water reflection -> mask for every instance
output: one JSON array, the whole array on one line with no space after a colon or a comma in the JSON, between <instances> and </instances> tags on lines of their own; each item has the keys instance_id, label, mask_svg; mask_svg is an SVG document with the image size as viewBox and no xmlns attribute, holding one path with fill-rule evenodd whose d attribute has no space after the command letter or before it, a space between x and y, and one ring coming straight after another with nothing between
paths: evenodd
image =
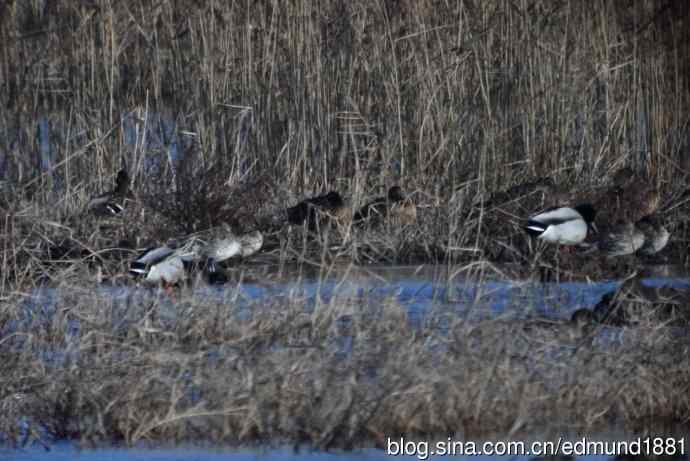
<instances>
[{"instance_id":1,"label":"water reflection","mask_svg":"<svg viewBox=\"0 0 690 461\"><path fill-rule=\"evenodd\" d=\"M25 345L21 336L7 338L14 331L25 331L30 328L59 328L67 333L63 342L51 349L31 351L48 367L65 367L79 359L81 327L78 316L66 315L77 300L95 296L109 300L95 320L106 324L105 330L117 335L131 329L132 324L141 324L142 317L156 314L160 331L180 320L197 314L192 309L228 306L227 311L219 309L219 315L233 315L250 318L255 311L281 309L288 303L310 311L330 302L338 308L331 331L322 345L335 360L333 364L346 364L351 359L357 322L375 320L385 303L389 309L399 309L413 325L432 329L441 334L429 336L423 347L432 353L424 356L433 363L448 351L447 335L467 335L467 352L479 355L481 347L498 342L507 343L501 354L507 355L547 391L557 393L579 363L616 354L616 351L634 349L645 335L623 337L624 329L609 326L578 332L568 321L577 309L594 307L604 293L617 289L619 281L543 283L515 278L486 277L480 280L452 268L439 266L371 267L342 266L326 272L317 269L246 266L230 274L236 282L221 287L198 285L191 290L192 297L201 302L188 302L189 292L175 299L158 290L125 286L99 287L96 292L80 287L40 288L25 298L17 317L6 324L0 333L5 345L19 348ZM59 443L46 452L41 448L0 452L0 458L25 460L68 459L198 459L202 460L225 459L390 459L384 450L366 449L351 452L294 452L288 449L257 451L251 449L227 452L183 448L166 450L114 449L79 452L73 445ZM683 273L670 273L641 279L646 286L669 285L690 290L690 283ZM212 365L238 353L232 344L221 343L204 351L203 357ZM181 384L191 405L204 399L203 391L186 371L181 377ZM377 357L371 356L362 368L361 382L377 379ZM302 347L300 332L293 332L285 343L271 343L265 347ZM462 456L442 459L467 459ZM610 459L603 457L586 457L590 459ZM413 455L403 459L420 459Z\"/></svg>"},{"instance_id":2,"label":"water reflection","mask_svg":"<svg viewBox=\"0 0 690 461\"><path fill-rule=\"evenodd\" d=\"M154 318L158 330L174 329L179 321L191 318L201 306L215 306L227 315L240 320L250 320L255 314L267 310L296 306L307 314L322 306L331 304L339 308L340 316L336 322L338 333L330 346L335 356L348 357L352 348L351 313L359 312L374 323L385 309L402 309L406 321L413 327L431 329L446 337L459 320L471 325L489 319L495 320L491 328L534 347L552 347L547 355L556 360L563 354L574 354L585 342L591 345L593 340L604 346L621 343L623 330L615 325L598 325L596 329L571 321L572 312L591 311L603 297L617 290L620 281L541 283L528 280L488 278L478 281L449 266L427 266L335 267L325 272L319 269L257 266L238 269L231 275L237 282L221 286L198 285L176 299L157 289L128 286L99 287L96 291L78 287L42 288L35 290L21 302L18 316L7 322L0 332L1 337L43 328L48 332L56 326L66 333L58 349L32 351L48 366L63 367L78 359L81 327L78 315L69 315L70 307L84 301L94 302L94 296L105 309L101 321L108 322L107 329L116 335L141 326L142 319ZM675 277L642 278L640 283L650 286L672 286L690 291L690 282L678 272ZM23 348L27 337L19 334L7 339L7 346ZM442 354L444 344L434 343L428 346ZM685 329L677 334L685 335Z\"/></svg>"},{"instance_id":3,"label":"water reflection","mask_svg":"<svg viewBox=\"0 0 690 461\"><path fill-rule=\"evenodd\" d=\"M538 317L550 319L569 319L572 313L579 308L596 306L605 294L615 292L621 281L542 283L530 280L487 278L478 281L459 272L453 267L424 265L420 266L335 267L328 271L302 267L278 268L264 266L239 268L231 276L237 282L219 286L197 284L192 295L198 299L225 303L248 308L267 303L274 304L290 300L299 300L309 311L321 305L341 301L368 303L394 302L404 307L411 321L421 321L427 313L451 313L471 321L490 318L519 319ZM177 316L180 311L175 299L167 297L157 289L129 286L105 286L97 288L96 293L112 299L114 309L127 305L148 303L157 299L162 307L162 315ZM55 313L57 301L68 293L72 296L86 295L90 291L82 288L58 288L43 287L34 291L23 301L22 310L25 319L35 321L37 316L49 321ZM669 276L641 278L641 283L651 287L668 286L690 291L690 280L681 272L668 272Z\"/></svg>"}]
</instances>

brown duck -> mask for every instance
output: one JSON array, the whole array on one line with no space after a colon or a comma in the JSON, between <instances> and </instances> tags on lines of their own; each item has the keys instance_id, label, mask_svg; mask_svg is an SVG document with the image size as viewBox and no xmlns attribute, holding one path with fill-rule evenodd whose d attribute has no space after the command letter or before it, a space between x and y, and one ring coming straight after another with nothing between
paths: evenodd
<instances>
[{"instance_id":1,"label":"brown duck","mask_svg":"<svg viewBox=\"0 0 690 461\"><path fill-rule=\"evenodd\" d=\"M118 173L115 182L115 186L112 190L92 198L87 205L87 210L92 213L98 216L115 216L120 214L124 209L124 204L125 200L130 194L129 188L130 184L130 179L126 169L122 168Z\"/></svg>"},{"instance_id":2,"label":"brown duck","mask_svg":"<svg viewBox=\"0 0 690 461\"><path fill-rule=\"evenodd\" d=\"M660 207L660 195L658 189L632 172L629 168L625 168L614 174L613 185L601 193L594 205L601 213L597 220L605 224L619 221L636 222L647 216L654 214Z\"/></svg>"},{"instance_id":3,"label":"brown duck","mask_svg":"<svg viewBox=\"0 0 690 461\"><path fill-rule=\"evenodd\" d=\"M416 222L417 214L416 206L413 201L402 193L402 189L398 186L394 186L389 189L387 196L378 197L365 205L354 214L353 222L359 224L366 222L379 222L389 216L397 218L401 224L411 224Z\"/></svg>"},{"instance_id":4,"label":"brown duck","mask_svg":"<svg viewBox=\"0 0 690 461\"><path fill-rule=\"evenodd\" d=\"M345 207L344 202L340 194L335 191L331 191L326 194L309 198L302 201L292 207L287 208L286 212L288 224L297 225L302 225L307 223L309 230L315 230L323 217L329 215L333 217L339 217L345 213Z\"/></svg>"}]
</instances>

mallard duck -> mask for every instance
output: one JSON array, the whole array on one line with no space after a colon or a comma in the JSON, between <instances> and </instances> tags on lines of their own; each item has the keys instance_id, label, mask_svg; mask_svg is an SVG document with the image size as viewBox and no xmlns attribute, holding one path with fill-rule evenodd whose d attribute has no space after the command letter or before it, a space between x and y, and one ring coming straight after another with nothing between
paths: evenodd
<instances>
[{"instance_id":1,"label":"mallard duck","mask_svg":"<svg viewBox=\"0 0 690 461\"><path fill-rule=\"evenodd\" d=\"M573 312L569 319L538 319L528 320L524 327L524 331L532 336L546 333L550 336L554 336L556 339L570 341L582 339L582 338L591 334L597 323L593 311L584 308L580 308Z\"/></svg>"},{"instance_id":2,"label":"mallard duck","mask_svg":"<svg viewBox=\"0 0 690 461\"><path fill-rule=\"evenodd\" d=\"M572 208L568 207L562 207L551 209L531 217L528 221L525 227L526 231L531 235L539 239L552 243L563 245L577 245L583 242L587 236L588 230L594 220L596 213L594 207L590 204L582 204Z\"/></svg>"},{"instance_id":3,"label":"mallard duck","mask_svg":"<svg viewBox=\"0 0 690 461\"><path fill-rule=\"evenodd\" d=\"M597 224L622 221L635 223L644 217L654 214L658 210L660 203L660 194L657 188L638 176L630 168L623 168L614 175L612 186L599 193L597 199L592 202L596 209L601 211L597 217Z\"/></svg>"},{"instance_id":4,"label":"mallard duck","mask_svg":"<svg viewBox=\"0 0 690 461\"><path fill-rule=\"evenodd\" d=\"M331 191L326 194L303 200L296 205L292 207L287 208L287 221L293 225L302 225L306 222L309 228L313 230L317 227L321 213L325 214L329 214L336 217L343 212L344 206L344 201L338 192Z\"/></svg>"},{"instance_id":5,"label":"mallard duck","mask_svg":"<svg viewBox=\"0 0 690 461\"><path fill-rule=\"evenodd\" d=\"M129 193L130 178L125 168L118 172L115 183L114 189L105 193L99 195L91 199L86 208L91 212L99 216L114 216L120 214L124 209L124 201L127 197Z\"/></svg>"},{"instance_id":6,"label":"mallard duck","mask_svg":"<svg viewBox=\"0 0 690 461\"><path fill-rule=\"evenodd\" d=\"M568 193L555 187L549 194L549 201L560 206L567 206L573 203L591 203L597 212L594 223L595 228L605 229L613 223L623 223L628 222L635 223L644 217L658 212L661 201L661 197L658 189L649 182L626 167L617 171L608 185L600 187L590 187L586 189Z\"/></svg>"},{"instance_id":7,"label":"mallard duck","mask_svg":"<svg viewBox=\"0 0 690 461\"><path fill-rule=\"evenodd\" d=\"M245 234L239 237L240 250L242 257L247 257L253 255L261 249L263 245L263 234L259 230L255 230L255 231Z\"/></svg>"},{"instance_id":8,"label":"mallard duck","mask_svg":"<svg viewBox=\"0 0 690 461\"><path fill-rule=\"evenodd\" d=\"M242 251L242 245L239 239L231 230L228 226L224 225L206 232L198 237L201 242L201 257L206 260L207 268L209 273L217 272L217 263L222 262L233 257L240 255Z\"/></svg>"},{"instance_id":9,"label":"mallard duck","mask_svg":"<svg viewBox=\"0 0 690 461\"><path fill-rule=\"evenodd\" d=\"M388 191L387 196L378 197L365 205L356 212L353 217L353 223L359 223L369 220L379 220L384 218L389 215L399 219L401 224L410 224L416 222L417 212L414 202L403 194L402 189L398 186L393 186Z\"/></svg>"},{"instance_id":10,"label":"mallard duck","mask_svg":"<svg viewBox=\"0 0 690 461\"><path fill-rule=\"evenodd\" d=\"M205 260L208 273L218 273L217 264L237 256L247 257L255 253L260 250L263 244L263 236L261 232L257 230L240 236L235 235L230 228L226 224L221 226L195 235L194 238L198 239L200 247L200 259Z\"/></svg>"},{"instance_id":11,"label":"mallard duck","mask_svg":"<svg viewBox=\"0 0 690 461\"><path fill-rule=\"evenodd\" d=\"M670 235L661 222L655 216L647 216L634 223L630 222L620 222L615 225L607 227L601 230L595 243L595 248L609 257L621 256L635 254L652 255L658 252L666 246Z\"/></svg>"},{"instance_id":12,"label":"mallard duck","mask_svg":"<svg viewBox=\"0 0 690 461\"><path fill-rule=\"evenodd\" d=\"M576 339L591 335L597 324L594 314L591 310L585 308L581 308L574 311L566 324L567 333L570 337L570 339Z\"/></svg>"},{"instance_id":13,"label":"mallard duck","mask_svg":"<svg viewBox=\"0 0 690 461\"><path fill-rule=\"evenodd\" d=\"M645 255L652 255L657 253L663 249L667 244L670 238L670 234L661 221L656 216L646 216L636 223L636 225L639 230L644 236L644 244L638 249L638 253Z\"/></svg>"},{"instance_id":14,"label":"mallard duck","mask_svg":"<svg viewBox=\"0 0 690 461\"><path fill-rule=\"evenodd\" d=\"M585 308L581 308L574 311L570 319L570 324L571 324L581 329L587 328L595 323L595 317L592 311Z\"/></svg>"},{"instance_id":15,"label":"mallard duck","mask_svg":"<svg viewBox=\"0 0 690 461\"><path fill-rule=\"evenodd\" d=\"M642 248L645 243L645 236L639 228L634 223L628 222L620 222L618 224L601 229L595 243L595 248L602 253L609 257L623 256L632 254Z\"/></svg>"},{"instance_id":16,"label":"mallard duck","mask_svg":"<svg viewBox=\"0 0 690 461\"><path fill-rule=\"evenodd\" d=\"M195 243L191 243L176 249L167 246L153 247L146 250L141 254L130 265L130 273L143 277L146 282L154 284L160 283L166 286L172 286L185 278L185 263L196 261L199 257L199 246Z\"/></svg>"},{"instance_id":17,"label":"mallard duck","mask_svg":"<svg viewBox=\"0 0 690 461\"><path fill-rule=\"evenodd\" d=\"M390 215L397 219L403 225L416 223L417 217L417 208L414 202L410 197L403 194L401 188L396 185L389 190L388 195L389 200L392 202L390 211Z\"/></svg>"}]
</instances>

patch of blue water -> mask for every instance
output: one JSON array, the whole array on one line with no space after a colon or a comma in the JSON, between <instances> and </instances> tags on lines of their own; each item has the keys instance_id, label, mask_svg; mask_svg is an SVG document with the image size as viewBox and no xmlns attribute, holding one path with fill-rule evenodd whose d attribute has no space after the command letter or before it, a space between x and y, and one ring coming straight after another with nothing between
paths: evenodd
<instances>
[{"instance_id":1,"label":"patch of blue water","mask_svg":"<svg viewBox=\"0 0 690 461\"><path fill-rule=\"evenodd\" d=\"M410 325L416 328L427 327L446 335L456 319L461 318L469 322L500 317L504 320L517 319L568 319L575 309L594 307L605 293L615 290L620 282L612 281L593 283L576 282L560 283L544 283L490 280L479 283L464 279L449 280L424 274L397 273L383 277L375 273L342 278L336 276L319 279L315 276L271 283L246 281L239 284L220 287L200 287L196 289L197 300L191 304L179 303L156 289L125 287L106 287L99 289L97 295L106 297L111 302L109 315L112 331L128 331L132 323L139 323L144 315L154 315L161 328L173 327L179 318L191 315L202 305L221 309L220 314L248 321L259 310L278 308L285 303L296 303L310 313L320 305L342 302L369 309L371 322L384 313L381 307L385 304L404 309ZM0 333L3 337L37 328L55 328L55 314L64 307L64 294L52 288L40 288L24 299L19 317L6 324ZM67 330L65 341L58 349L32 351L47 364L59 367L79 358L80 324L76 316L67 316L62 323ZM690 280L679 278L653 278L643 280L648 285L666 285L690 289ZM619 328L601 328L601 341L614 343L620 340ZM332 346L336 354L347 356L352 346L344 336ZM28 335L14 335L4 345L21 351Z\"/></svg>"},{"instance_id":2,"label":"patch of blue water","mask_svg":"<svg viewBox=\"0 0 690 461\"><path fill-rule=\"evenodd\" d=\"M386 283L376 279L364 281L345 282L327 279L318 282L306 281L297 286L291 284L255 285L248 283L243 284L241 289L245 298L254 302L290 293L308 299L307 307L312 307L316 302L328 304L338 299L356 299L374 302L392 299L404 307L411 316L422 316L434 307L441 306L452 309L457 315L479 314L483 317L510 314L520 317L538 315L560 318L566 317L576 309L595 306L603 294L616 288L615 282L591 284L583 283L533 284L506 282L487 282L482 284L466 281L440 283L431 281L401 280Z\"/></svg>"},{"instance_id":3,"label":"patch of blue water","mask_svg":"<svg viewBox=\"0 0 690 461\"><path fill-rule=\"evenodd\" d=\"M480 284L469 280L448 281L423 279L412 277L387 280L379 277L360 277L342 280L332 277L321 279L309 278L293 281L271 283L246 281L238 285L198 288L196 294L202 303L206 301L231 305L229 311L241 318L250 315L255 308L264 304L276 305L298 298L308 313L321 304L328 304L342 300L374 305L392 300L404 308L412 322L421 322L428 313L451 313L471 320L496 317L517 318L541 317L554 318L568 318L575 309L594 307L605 293L615 290L620 282L611 281L596 283L572 282L558 284L508 281L486 281ZM178 315L186 315L185 309L156 289L128 287L103 287L98 294L107 296L112 302L114 328L126 329L129 322L141 320L140 307L156 300L158 319L174 321ZM55 288L42 288L36 290L22 302L21 316L6 325L4 333L25 329L29 324L34 328L43 326L47 328L53 321L61 298ZM658 279L646 279L644 283L652 285L667 285L690 289L690 281L683 279ZM79 322L71 318L67 323L71 337L79 337Z\"/></svg>"},{"instance_id":4,"label":"patch of blue water","mask_svg":"<svg viewBox=\"0 0 690 461\"><path fill-rule=\"evenodd\" d=\"M50 141L50 122L46 116L42 116L38 118L37 129L37 135L39 147L41 171L45 172L49 171L53 163L53 158Z\"/></svg>"},{"instance_id":5,"label":"patch of blue water","mask_svg":"<svg viewBox=\"0 0 690 461\"><path fill-rule=\"evenodd\" d=\"M651 278L647 278L642 281L644 285L655 287L661 287L665 286L679 289L690 290L690 281L686 278L676 278L656 277Z\"/></svg>"}]
</instances>

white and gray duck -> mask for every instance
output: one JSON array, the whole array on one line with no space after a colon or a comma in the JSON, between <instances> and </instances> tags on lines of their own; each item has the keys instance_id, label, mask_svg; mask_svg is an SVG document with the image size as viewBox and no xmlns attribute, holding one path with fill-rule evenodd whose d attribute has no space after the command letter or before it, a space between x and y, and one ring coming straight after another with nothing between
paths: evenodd
<instances>
[{"instance_id":1,"label":"white and gray duck","mask_svg":"<svg viewBox=\"0 0 690 461\"><path fill-rule=\"evenodd\" d=\"M571 207L559 207L550 209L529 218L525 228L529 235L533 236L540 240L559 245L572 246L583 243L593 225L596 211L591 204L587 203Z\"/></svg>"},{"instance_id":2,"label":"white and gray duck","mask_svg":"<svg viewBox=\"0 0 690 461\"><path fill-rule=\"evenodd\" d=\"M670 234L661 221L656 216L647 216L636 222L623 221L602 229L594 244L594 249L608 257L625 256L635 254L649 256L655 255L665 247L669 240Z\"/></svg>"},{"instance_id":3,"label":"white and gray duck","mask_svg":"<svg viewBox=\"0 0 690 461\"><path fill-rule=\"evenodd\" d=\"M146 250L137 257L130 265L130 273L136 276L142 277L146 283L163 285L167 289L180 282L186 278L186 272L185 265L199 260L200 244L196 241L188 241L181 247L174 249L169 246L152 247Z\"/></svg>"}]
</instances>

